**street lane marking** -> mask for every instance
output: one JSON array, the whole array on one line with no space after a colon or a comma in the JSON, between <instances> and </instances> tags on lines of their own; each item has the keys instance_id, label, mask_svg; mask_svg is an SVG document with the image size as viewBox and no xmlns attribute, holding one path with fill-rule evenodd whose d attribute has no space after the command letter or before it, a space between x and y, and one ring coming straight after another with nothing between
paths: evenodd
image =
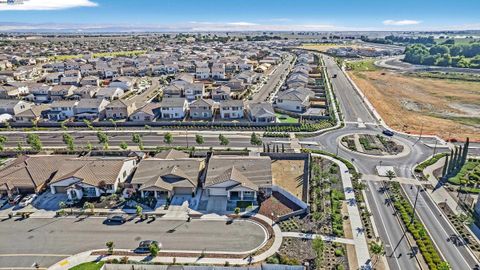
<instances>
[{"instance_id":1,"label":"street lane marking","mask_svg":"<svg viewBox=\"0 0 480 270\"><path fill-rule=\"evenodd\" d=\"M388 242L391 243L393 243L392 242L387 229L385 225L384 219L383 219L381 211L379 209L377 200L375 195L374 194L370 195L373 197L375 204L375 206L379 214L380 220L381 218L381 222L387 236ZM395 255L395 250L392 250L392 253L395 261L397 265L400 270L402 269L399 264L398 259ZM372 193L377 191L375 182L374 184L374 188L372 191ZM371 182L368 182L368 186L370 186ZM391 248L390 244L389 245Z\"/></svg>"}]
</instances>

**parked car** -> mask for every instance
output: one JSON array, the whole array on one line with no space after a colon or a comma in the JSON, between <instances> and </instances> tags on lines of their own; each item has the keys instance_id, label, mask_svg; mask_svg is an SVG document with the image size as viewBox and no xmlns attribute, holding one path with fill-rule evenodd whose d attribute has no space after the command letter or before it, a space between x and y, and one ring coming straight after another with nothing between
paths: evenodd
<instances>
[{"instance_id":1,"label":"parked car","mask_svg":"<svg viewBox=\"0 0 480 270\"><path fill-rule=\"evenodd\" d=\"M37 195L35 194L31 194L27 196L26 196L19 202L19 206L21 207L25 207L33 202L37 197Z\"/></svg>"},{"instance_id":2,"label":"parked car","mask_svg":"<svg viewBox=\"0 0 480 270\"><path fill-rule=\"evenodd\" d=\"M121 215L111 215L107 217L106 222L112 224L116 223L118 224L122 224L126 222L126 220L125 216Z\"/></svg>"},{"instance_id":3,"label":"parked car","mask_svg":"<svg viewBox=\"0 0 480 270\"><path fill-rule=\"evenodd\" d=\"M148 253L150 245L155 244L160 248L161 248L161 244L157 241L153 240L144 240L139 243L139 245L135 251L137 253Z\"/></svg>"},{"instance_id":4,"label":"parked car","mask_svg":"<svg viewBox=\"0 0 480 270\"><path fill-rule=\"evenodd\" d=\"M382 133L387 136L391 136L390 137L394 136L394 132L390 130L383 130Z\"/></svg>"},{"instance_id":5,"label":"parked car","mask_svg":"<svg viewBox=\"0 0 480 270\"><path fill-rule=\"evenodd\" d=\"M22 196L20 195L16 195L14 196L9 198L8 203L12 205L15 205L21 200Z\"/></svg>"}]
</instances>

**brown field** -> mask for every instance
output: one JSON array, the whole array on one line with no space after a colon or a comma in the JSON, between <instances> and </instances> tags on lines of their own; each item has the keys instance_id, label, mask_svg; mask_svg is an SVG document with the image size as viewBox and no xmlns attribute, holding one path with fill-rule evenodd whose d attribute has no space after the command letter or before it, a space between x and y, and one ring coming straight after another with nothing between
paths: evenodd
<instances>
[{"instance_id":1,"label":"brown field","mask_svg":"<svg viewBox=\"0 0 480 270\"><path fill-rule=\"evenodd\" d=\"M304 160L274 160L272 163L272 172L273 184L279 186L288 191L302 201L303 186Z\"/></svg>"},{"instance_id":2,"label":"brown field","mask_svg":"<svg viewBox=\"0 0 480 270\"><path fill-rule=\"evenodd\" d=\"M350 71L349 74L358 86L363 91L387 124L395 129L413 133L420 133L423 124L423 134L434 134L446 139L454 138L463 141L467 136L476 141L480 141L480 82L470 82L466 81L424 78L382 70L378 71Z\"/></svg>"},{"instance_id":3,"label":"brown field","mask_svg":"<svg viewBox=\"0 0 480 270\"><path fill-rule=\"evenodd\" d=\"M360 47L358 45L346 44L335 44L331 43L333 44L304 44L299 48L304 49L313 50L321 52L325 52L329 49L334 48L343 48L347 47L356 48Z\"/></svg>"}]
</instances>

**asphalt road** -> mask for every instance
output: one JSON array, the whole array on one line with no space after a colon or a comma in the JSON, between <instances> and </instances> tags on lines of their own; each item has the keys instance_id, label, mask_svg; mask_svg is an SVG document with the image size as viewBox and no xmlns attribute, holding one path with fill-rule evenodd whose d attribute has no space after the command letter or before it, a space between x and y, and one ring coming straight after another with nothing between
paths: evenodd
<instances>
[{"instance_id":1,"label":"asphalt road","mask_svg":"<svg viewBox=\"0 0 480 270\"><path fill-rule=\"evenodd\" d=\"M149 132L140 132L133 130L132 131L112 132L108 132L110 147L118 147L123 142L130 146L135 146L136 144L132 142L132 134L142 134L142 141L145 147L169 146L164 141L164 132L153 131ZM196 132L182 131L177 132L171 132L174 141L169 145L177 146L214 147L222 147L217 135L202 135L204 139L204 144L198 145L195 140ZM73 138L76 147L85 147L89 142L95 147L103 147L99 142L97 136L97 131L83 131L81 132L69 131ZM37 132L42 143L43 147L59 148L67 146L63 142L63 132ZM227 147L238 148L252 147L250 142L251 134L226 134L224 135L229 141ZM16 148L19 142L27 148L26 137L28 136L24 133L4 133L1 135L6 137L7 141L4 145L10 148ZM278 144L282 141L286 150L290 149L289 138L270 138L266 137L261 140L266 144Z\"/></svg>"},{"instance_id":2,"label":"asphalt road","mask_svg":"<svg viewBox=\"0 0 480 270\"><path fill-rule=\"evenodd\" d=\"M403 184L402 186L409 198L411 203L415 205L415 212L429 232L434 242L442 253L444 257L449 263L452 269L456 270L471 269L478 265L478 262L468 250L466 246L456 241L452 240L459 235L449 224L442 215L440 211L426 193L429 191L420 192L417 186Z\"/></svg>"},{"instance_id":3,"label":"asphalt road","mask_svg":"<svg viewBox=\"0 0 480 270\"><path fill-rule=\"evenodd\" d=\"M346 76L340 68L335 61L333 57L327 56L323 57L325 64L326 68L335 93L340 105L340 108L343 114L344 118L346 122L360 122L377 123L376 119L372 116L371 112L367 109L361 97L357 93L353 87L348 80ZM333 78L336 73L337 77Z\"/></svg>"},{"instance_id":4,"label":"asphalt road","mask_svg":"<svg viewBox=\"0 0 480 270\"><path fill-rule=\"evenodd\" d=\"M400 222L394 214L395 212L393 206L387 203L387 194L383 190L383 186L381 182L375 182L366 180L367 186L366 192L371 211L375 218L378 218L380 222L376 222L378 231L381 239L386 239L385 244L386 258L391 270L412 269L419 269L415 258L411 256L411 249L405 238L402 230L396 229L401 227Z\"/></svg>"},{"instance_id":5,"label":"asphalt road","mask_svg":"<svg viewBox=\"0 0 480 270\"><path fill-rule=\"evenodd\" d=\"M67 256L88 250L105 248L105 242L113 241L117 249L135 249L141 240L157 240L163 245L162 250L212 251L233 252L247 252L261 246L266 236L263 228L256 224L248 221L235 221L229 225L222 221L193 220L189 223L185 221L177 221L157 220L151 223L130 221L122 225L103 225L104 218L93 218L79 219L75 218L41 219L32 218L23 221L7 220L0 223L0 267L4 268L13 267L29 267L35 262L39 263L41 267L49 266Z\"/></svg>"},{"instance_id":6,"label":"asphalt road","mask_svg":"<svg viewBox=\"0 0 480 270\"><path fill-rule=\"evenodd\" d=\"M277 65L276 69L268 78L267 83L262 86L257 93L253 93L252 100L247 101L251 103L260 102L266 101L271 93L275 90L276 86L280 83L285 79L287 75L286 71L292 66L291 61L294 58L289 54L281 64Z\"/></svg>"}]
</instances>

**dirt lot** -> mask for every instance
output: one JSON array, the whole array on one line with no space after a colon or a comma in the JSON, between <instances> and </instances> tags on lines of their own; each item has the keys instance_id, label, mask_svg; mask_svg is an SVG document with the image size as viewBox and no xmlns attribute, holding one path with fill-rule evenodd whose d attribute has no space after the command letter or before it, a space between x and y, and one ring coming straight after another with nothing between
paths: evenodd
<instances>
[{"instance_id":1,"label":"dirt lot","mask_svg":"<svg viewBox=\"0 0 480 270\"><path fill-rule=\"evenodd\" d=\"M419 133L423 123L423 134L436 134L445 139L452 138L464 141L467 136L476 141L480 141L480 83L457 80L452 80L424 78L382 70L378 71L349 71L350 75L366 95L390 127L407 132Z\"/></svg>"},{"instance_id":2,"label":"dirt lot","mask_svg":"<svg viewBox=\"0 0 480 270\"><path fill-rule=\"evenodd\" d=\"M305 44L301 46L302 49L315 50L321 52L325 52L329 49L334 48L342 48L349 47L354 48L358 48L361 46L349 44L345 45L335 44L331 43L333 44Z\"/></svg>"},{"instance_id":3,"label":"dirt lot","mask_svg":"<svg viewBox=\"0 0 480 270\"><path fill-rule=\"evenodd\" d=\"M301 200L302 200L303 180L304 166L305 160L274 160L272 163L272 172L273 184L279 186L288 191L295 196Z\"/></svg>"}]
</instances>

